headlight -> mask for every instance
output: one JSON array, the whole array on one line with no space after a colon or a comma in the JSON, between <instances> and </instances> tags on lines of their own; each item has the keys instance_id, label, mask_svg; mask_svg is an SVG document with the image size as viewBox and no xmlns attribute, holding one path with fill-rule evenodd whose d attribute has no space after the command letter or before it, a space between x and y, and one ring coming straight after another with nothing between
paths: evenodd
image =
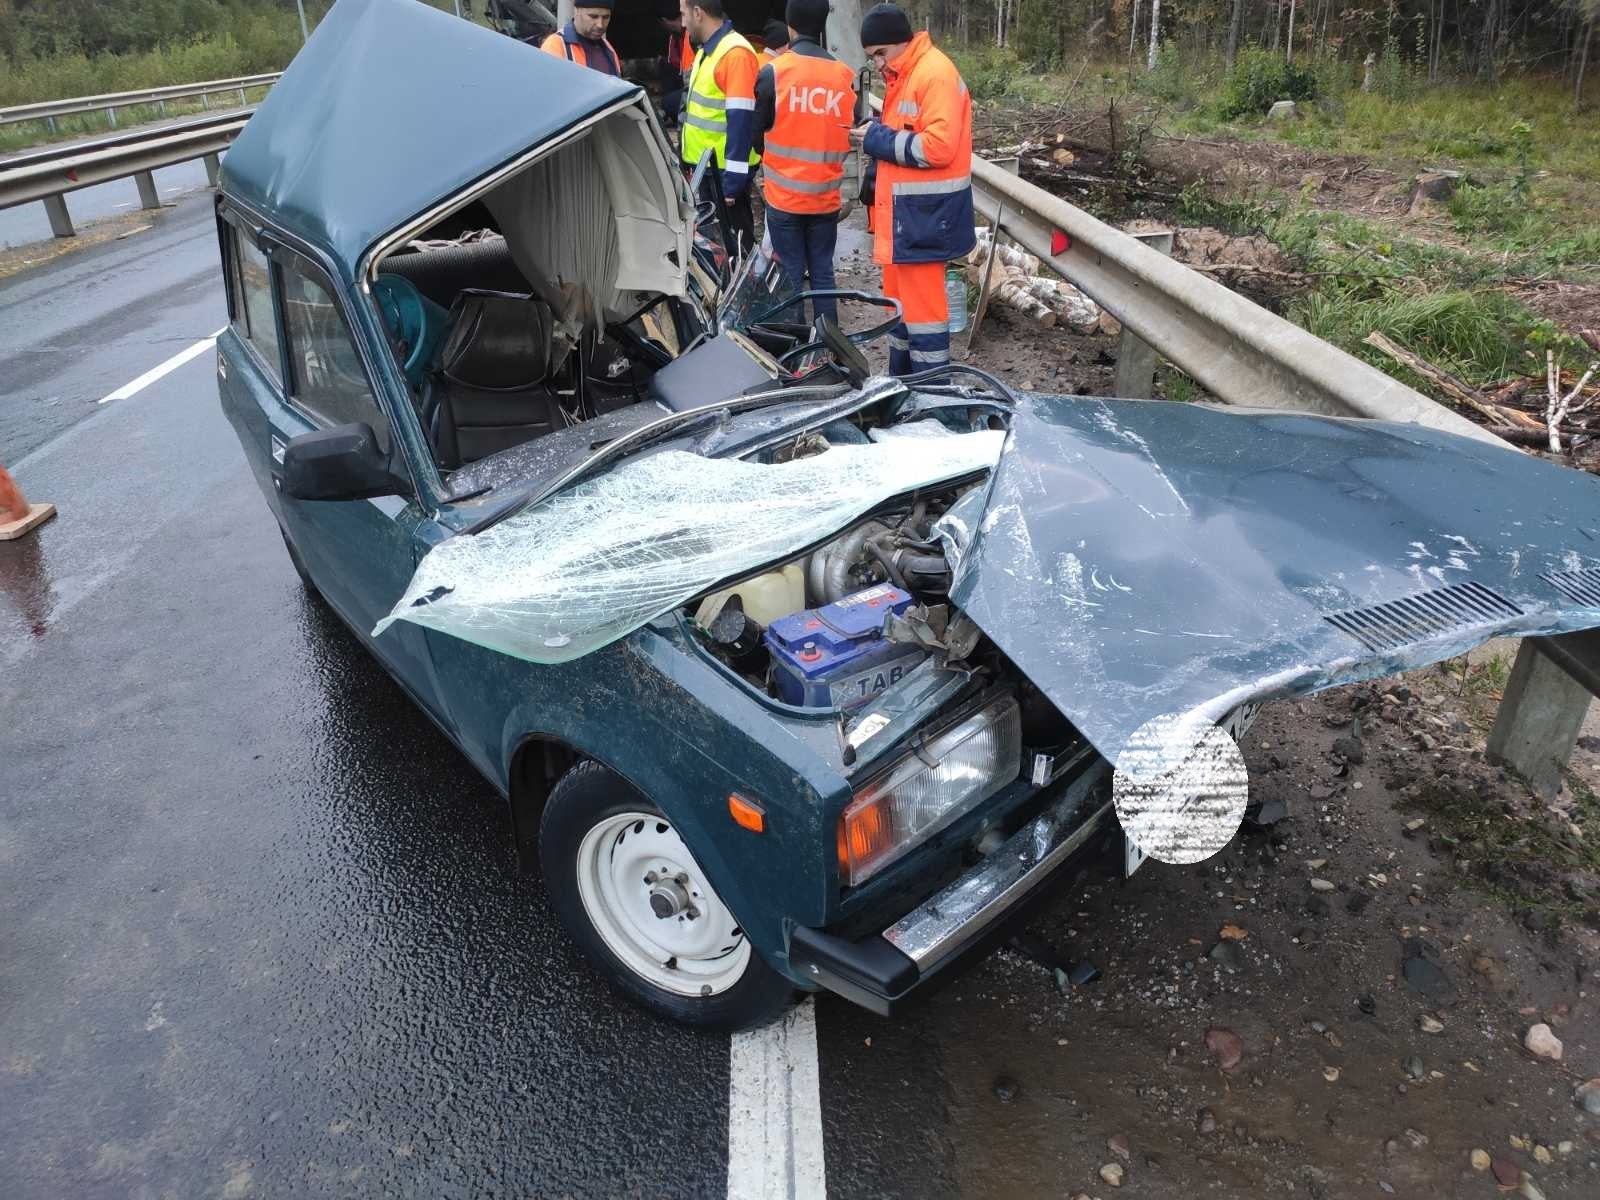
<instances>
[{"instance_id":1,"label":"headlight","mask_svg":"<svg viewBox=\"0 0 1600 1200\"><path fill-rule=\"evenodd\" d=\"M837 849L841 875L847 885L857 885L1016 779L1020 769L1020 712L1015 700L1008 696L993 703L907 754L886 773L866 784L845 808L839 823Z\"/></svg>"}]
</instances>

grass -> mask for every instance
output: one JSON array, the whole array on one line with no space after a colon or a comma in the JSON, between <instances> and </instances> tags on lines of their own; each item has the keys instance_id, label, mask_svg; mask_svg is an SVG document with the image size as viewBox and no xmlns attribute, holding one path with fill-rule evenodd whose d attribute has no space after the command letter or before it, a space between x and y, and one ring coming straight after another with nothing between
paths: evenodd
<instances>
[{"instance_id":1,"label":"grass","mask_svg":"<svg viewBox=\"0 0 1600 1200\"><path fill-rule=\"evenodd\" d=\"M1413 803L1429 815L1431 824L1458 859L1469 863L1473 887L1508 907L1558 919L1581 919L1593 910L1593 905L1567 892L1560 882L1563 875L1600 875L1600 841L1576 837L1544 814L1535 804L1509 808L1503 800L1489 801L1470 787L1451 786L1429 779L1420 789ZM1574 824L1587 832L1600 827L1600 800L1581 779L1569 771L1564 782L1572 801L1570 812Z\"/></svg>"},{"instance_id":2,"label":"grass","mask_svg":"<svg viewBox=\"0 0 1600 1200\"><path fill-rule=\"evenodd\" d=\"M170 43L137 53L96 55L70 54L11 62L0 59L0 108L37 102L234 77L281 70L301 47L299 19L293 6L235 9L226 32L204 36L178 36ZM56 119L54 133L43 121L0 126L0 153L65 138L103 132L112 127L104 112ZM117 127L203 110L197 101L168 102L164 114L156 104L117 110ZM306 0L307 24L314 28L331 6L331 0ZM453 11L453 0L428 0L435 7ZM224 94L212 103L231 103ZM247 94L252 103L265 93Z\"/></svg>"}]
</instances>

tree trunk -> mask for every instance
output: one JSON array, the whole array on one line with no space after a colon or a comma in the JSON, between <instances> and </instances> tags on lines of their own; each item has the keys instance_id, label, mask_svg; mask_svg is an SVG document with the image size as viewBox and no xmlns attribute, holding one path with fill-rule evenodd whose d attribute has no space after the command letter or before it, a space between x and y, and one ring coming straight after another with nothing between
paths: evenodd
<instances>
[{"instance_id":1,"label":"tree trunk","mask_svg":"<svg viewBox=\"0 0 1600 1200\"><path fill-rule=\"evenodd\" d=\"M1235 65L1243 15L1243 0L1233 0L1232 11L1228 37L1226 59L1230 71Z\"/></svg>"},{"instance_id":2,"label":"tree trunk","mask_svg":"<svg viewBox=\"0 0 1600 1200\"><path fill-rule=\"evenodd\" d=\"M1286 43L1286 63L1292 64L1294 31L1296 11L1296 0L1290 0L1289 7L1288 29Z\"/></svg>"},{"instance_id":3,"label":"tree trunk","mask_svg":"<svg viewBox=\"0 0 1600 1200\"><path fill-rule=\"evenodd\" d=\"M1147 68L1152 70L1156 67L1160 30L1161 0L1152 0L1150 38L1147 59Z\"/></svg>"},{"instance_id":4,"label":"tree trunk","mask_svg":"<svg viewBox=\"0 0 1600 1200\"><path fill-rule=\"evenodd\" d=\"M1140 7L1140 0L1133 0L1133 6L1130 21L1130 36L1128 54L1128 66L1130 73L1137 40L1137 30Z\"/></svg>"},{"instance_id":5,"label":"tree trunk","mask_svg":"<svg viewBox=\"0 0 1600 1200\"><path fill-rule=\"evenodd\" d=\"M1589 47L1592 40L1594 23L1594 17L1590 16L1583 28L1581 44L1582 47L1577 66L1573 96L1573 105L1575 110L1581 107L1584 78Z\"/></svg>"}]
</instances>

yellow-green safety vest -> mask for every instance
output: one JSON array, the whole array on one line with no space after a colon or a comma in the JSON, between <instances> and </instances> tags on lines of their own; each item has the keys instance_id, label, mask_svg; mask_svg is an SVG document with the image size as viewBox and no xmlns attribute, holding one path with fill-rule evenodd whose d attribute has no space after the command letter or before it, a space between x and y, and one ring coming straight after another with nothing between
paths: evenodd
<instances>
[{"instance_id":1,"label":"yellow-green safety vest","mask_svg":"<svg viewBox=\"0 0 1600 1200\"><path fill-rule=\"evenodd\" d=\"M714 149L716 166L724 166L727 131L726 97L715 79L716 67L724 55L733 48L741 47L755 54L752 44L731 28L720 39L709 57L702 48L696 53L691 70L682 131L681 154L685 164L696 166L707 147ZM752 168L760 162L760 155L752 148L748 160Z\"/></svg>"}]
</instances>

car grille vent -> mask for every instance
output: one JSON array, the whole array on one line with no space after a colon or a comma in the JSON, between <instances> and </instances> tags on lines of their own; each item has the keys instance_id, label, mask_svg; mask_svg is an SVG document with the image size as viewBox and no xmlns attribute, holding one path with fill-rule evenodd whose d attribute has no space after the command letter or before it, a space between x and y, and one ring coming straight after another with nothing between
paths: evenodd
<instances>
[{"instance_id":1,"label":"car grille vent","mask_svg":"<svg viewBox=\"0 0 1600 1200\"><path fill-rule=\"evenodd\" d=\"M1592 607L1600 607L1600 569L1583 569L1575 571L1544 573L1539 577L1575 603Z\"/></svg>"},{"instance_id":2,"label":"car grille vent","mask_svg":"<svg viewBox=\"0 0 1600 1200\"><path fill-rule=\"evenodd\" d=\"M1519 608L1486 586L1473 582L1465 582L1361 609L1355 609L1325 616L1327 622L1377 652L1396 650L1415 643L1440 639L1465 630L1521 615Z\"/></svg>"}]
</instances>

